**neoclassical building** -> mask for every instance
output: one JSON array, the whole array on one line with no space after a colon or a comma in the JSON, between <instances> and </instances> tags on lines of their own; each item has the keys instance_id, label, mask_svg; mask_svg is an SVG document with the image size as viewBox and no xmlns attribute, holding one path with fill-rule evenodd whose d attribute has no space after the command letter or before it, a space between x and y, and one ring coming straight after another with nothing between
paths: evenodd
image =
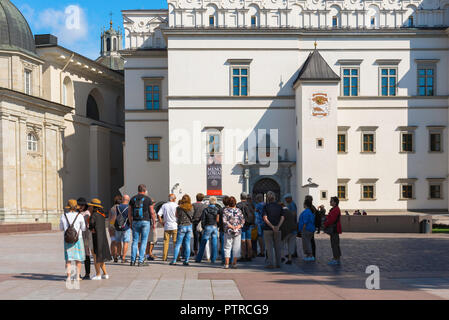
<instances>
[{"instance_id":1,"label":"neoclassical building","mask_svg":"<svg viewBox=\"0 0 449 320\"><path fill-rule=\"evenodd\" d=\"M154 197L164 201L168 192L195 194L199 192L220 195L236 195L245 190L255 194L274 190L280 197L289 191L300 204L305 194L312 194L317 203L328 205L331 196L338 196L344 209L363 209L371 211L405 212L410 210L439 212L448 210L448 107L449 103L448 52L449 0L332 0L278 0L264 1L168 0L168 10L150 10L124 11L125 49L121 52L125 58L125 186L130 193L138 183L146 183Z\"/></svg>"},{"instance_id":2,"label":"neoclassical building","mask_svg":"<svg viewBox=\"0 0 449 320\"><path fill-rule=\"evenodd\" d=\"M88 198L99 197L109 206L113 194L118 193L123 184L124 103L123 74L57 44L57 38L51 35L33 35L27 22L18 9L8 0L0 0L0 173L1 177L0 196L0 222L57 222L66 202L70 198L84 197Z\"/></svg>"}]
</instances>

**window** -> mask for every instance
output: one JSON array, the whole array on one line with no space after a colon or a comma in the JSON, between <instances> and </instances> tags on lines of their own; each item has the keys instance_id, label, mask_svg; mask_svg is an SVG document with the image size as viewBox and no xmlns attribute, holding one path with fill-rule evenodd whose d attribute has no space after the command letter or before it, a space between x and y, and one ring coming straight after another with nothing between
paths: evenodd
<instances>
[{"instance_id":1,"label":"window","mask_svg":"<svg viewBox=\"0 0 449 320\"><path fill-rule=\"evenodd\" d=\"M375 189L374 185L362 185L362 199L365 200L372 200L374 199L374 195Z\"/></svg>"},{"instance_id":2,"label":"window","mask_svg":"<svg viewBox=\"0 0 449 320\"><path fill-rule=\"evenodd\" d=\"M370 21L371 27L375 27L376 23L376 21L375 17L371 17Z\"/></svg>"},{"instance_id":3,"label":"window","mask_svg":"<svg viewBox=\"0 0 449 320\"><path fill-rule=\"evenodd\" d=\"M381 68L380 72L381 74L381 95L384 96L396 96L397 88L397 68Z\"/></svg>"},{"instance_id":4,"label":"window","mask_svg":"<svg viewBox=\"0 0 449 320\"><path fill-rule=\"evenodd\" d=\"M365 152L374 152L374 134L372 133L364 133L363 136L363 147L362 151Z\"/></svg>"},{"instance_id":5,"label":"window","mask_svg":"<svg viewBox=\"0 0 449 320\"><path fill-rule=\"evenodd\" d=\"M401 185L401 199L413 199L413 185L409 184L405 184Z\"/></svg>"},{"instance_id":6,"label":"window","mask_svg":"<svg viewBox=\"0 0 449 320\"><path fill-rule=\"evenodd\" d=\"M248 96L248 70L250 70L246 67L233 67L232 70L232 92L233 96Z\"/></svg>"},{"instance_id":7,"label":"window","mask_svg":"<svg viewBox=\"0 0 449 320\"><path fill-rule=\"evenodd\" d=\"M442 199L441 186L441 184L431 184L429 187L429 195L430 199Z\"/></svg>"},{"instance_id":8,"label":"window","mask_svg":"<svg viewBox=\"0 0 449 320\"><path fill-rule=\"evenodd\" d=\"M160 86L158 85L147 85L145 88L146 105L146 109L149 110L159 110L160 108Z\"/></svg>"},{"instance_id":9,"label":"window","mask_svg":"<svg viewBox=\"0 0 449 320\"><path fill-rule=\"evenodd\" d=\"M361 201L375 201L376 199L376 184L378 180L377 178L371 178L367 179L365 178L363 179L359 179L357 183L360 183L361 187Z\"/></svg>"},{"instance_id":10,"label":"window","mask_svg":"<svg viewBox=\"0 0 449 320\"><path fill-rule=\"evenodd\" d=\"M323 148L324 146L324 139L320 138L319 137L316 141L317 148Z\"/></svg>"},{"instance_id":11,"label":"window","mask_svg":"<svg viewBox=\"0 0 449 320\"><path fill-rule=\"evenodd\" d=\"M347 152L346 148L346 144L347 134L345 133L339 133L338 136L338 153L345 153Z\"/></svg>"},{"instance_id":12,"label":"window","mask_svg":"<svg viewBox=\"0 0 449 320\"><path fill-rule=\"evenodd\" d=\"M162 138L156 137L148 137L146 138L147 142L147 161L160 161L160 139Z\"/></svg>"},{"instance_id":13,"label":"window","mask_svg":"<svg viewBox=\"0 0 449 320\"><path fill-rule=\"evenodd\" d=\"M256 27L257 23L257 17L255 16L251 16L251 25L252 27Z\"/></svg>"},{"instance_id":14,"label":"window","mask_svg":"<svg viewBox=\"0 0 449 320\"><path fill-rule=\"evenodd\" d=\"M320 200L327 200L328 196L327 198L327 191L321 191L320 194Z\"/></svg>"},{"instance_id":15,"label":"window","mask_svg":"<svg viewBox=\"0 0 449 320\"><path fill-rule=\"evenodd\" d=\"M218 133L210 133L208 136L207 146L208 154L211 155L215 154L220 152L220 134Z\"/></svg>"},{"instance_id":16,"label":"window","mask_svg":"<svg viewBox=\"0 0 449 320\"><path fill-rule=\"evenodd\" d=\"M215 27L215 18L212 14L212 16L209 16L209 26L213 27L214 25Z\"/></svg>"},{"instance_id":17,"label":"window","mask_svg":"<svg viewBox=\"0 0 449 320\"><path fill-rule=\"evenodd\" d=\"M26 69L24 72L24 93L30 95L32 94L32 80L31 74L32 76L32 71Z\"/></svg>"},{"instance_id":18,"label":"window","mask_svg":"<svg viewBox=\"0 0 449 320\"><path fill-rule=\"evenodd\" d=\"M430 151L433 152L441 152L441 133L430 133Z\"/></svg>"},{"instance_id":19,"label":"window","mask_svg":"<svg viewBox=\"0 0 449 320\"><path fill-rule=\"evenodd\" d=\"M436 93L434 91L435 69L432 67L419 67L418 70L418 95L421 96L432 96Z\"/></svg>"},{"instance_id":20,"label":"window","mask_svg":"<svg viewBox=\"0 0 449 320\"><path fill-rule=\"evenodd\" d=\"M27 136L27 151L32 152L37 152L38 150L38 140L35 134L33 133L28 133Z\"/></svg>"},{"instance_id":21,"label":"window","mask_svg":"<svg viewBox=\"0 0 449 320\"><path fill-rule=\"evenodd\" d=\"M332 25L333 27L337 27L338 25L338 18L337 16L333 16L332 19Z\"/></svg>"},{"instance_id":22,"label":"window","mask_svg":"<svg viewBox=\"0 0 449 320\"><path fill-rule=\"evenodd\" d=\"M407 132L409 133L401 133L401 152L413 152L413 133Z\"/></svg>"},{"instance_id":23,"label":"window","mask_svg":"<svg viewBox=\"0 0 449 320\"><path fill-rule=\"evenodd\" d=\"M343 96L358 96L359 88L359 69L357 68L344 68L343 71Z\"/></svg>"},{"instance_id":24,"label":"window","mask_svg":"<svg viewBox=\"0 0 449 320\"><path fill-rule=\"evenodd\" d=\"M408 27L414 27L414 18L413 16L409 16L408 21Z\"/></svg>"},{"instance_id":25,"label":"window","mask_svg":"<svg viewBox=\"0 0 449 320\"><path fill-rule=\"evenodd\" d=\"M339 184L338 187L337 192L337 196L339 200L346 200L347 198L347 185L343 184Z\"/></svg>"},{"instance_id":26,"label":"window","mask_svg":"<svg viewBox=\"0 0 449 320\"><path fill-rule=\"evenodd\" d=\"M443 152L443 131L445 127L443 126L428 126L427 128L429 131L429 152L433 152L438 153Z\"/></svg>"},{"instance_id":27,"label":"window","mask_svg":"<svg viewBox=\"0 0 449 320\"><path fill-rule=\"evenodd\" d=\"M445 178L428 178L429 188L429 199L434 200L440 200L444 198L443 195L443 183L445 180Z\"/></svg>"}]
</instances>

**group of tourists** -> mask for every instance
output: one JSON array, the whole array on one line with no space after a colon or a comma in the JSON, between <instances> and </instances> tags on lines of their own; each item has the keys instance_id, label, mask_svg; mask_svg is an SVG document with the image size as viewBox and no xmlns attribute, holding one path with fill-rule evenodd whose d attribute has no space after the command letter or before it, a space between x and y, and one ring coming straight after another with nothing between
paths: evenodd
<instances>
[{"instance_id":1,"label":"group of tourists","mask_svg":"<svg viewBox=\"0 0 449 320\"><path fill-rule=\"evenodd\" d=\"M85 275L82 279L100 280L109 278L104 262L112 260L116 263L128 263L132 266L147 266L149 261L156 259L153 250L158 238L157 231L158 222L164 228L162 260L174 265L183 260L183 265L189 266L194 256L196 264L206 260L214 265L220 255L224 269L237 268L237 262L248 262L257 257L265 257L265 267L269 269L281 269L281 263L292 264L293 258L297 257L297 239L302 238L303 261L312 262L316 259L315 234L322 230L330 235L333 258L328 264L339 265L341 255L339 235L341 231L339 201L336 197L331 198L330 204L332 208L327 216L323 205L315 209L312 196L305 196L304 209L300 214L291 194L285 195L282 202L277 201L275 193L270 191L266 195L258 194L254 200L246 193L241 193L239 202L234 196L224 196L219 204L217 197L211 196L206 200L205 194L197 193L195 202L186 194L178 202L175 194L170 194L167 200L156 213L154 200L149 197L147 187L143 185L138 185L138 194L132 197L126 195L114 197L114 205L107 214L98 198L88 203L84 198L68 201L67 210L61 217L60 229L64 231L64 243L67 278L71 277L71 262L76 262L76 277L80 281L81 265L84 260ZM90 276L91 255L95 265L95 276ZM131 242L131 261L125 259ZM170 241L173 245L173 255L169 261Z\"/></svg>"}]
</instances>

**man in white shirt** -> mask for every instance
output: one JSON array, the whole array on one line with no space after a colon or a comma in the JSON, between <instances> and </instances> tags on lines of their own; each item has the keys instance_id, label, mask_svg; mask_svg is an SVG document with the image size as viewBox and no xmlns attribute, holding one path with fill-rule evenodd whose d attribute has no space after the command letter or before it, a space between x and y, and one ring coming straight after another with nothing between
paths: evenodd
<instances>
[{"instance_id":1,"label":"man in white shirt","mask_svg":"<svg viewBox=\"0 0 449 320\"><path fill-rule=\"evenodd\" d=\"M168 253L170 238L172 238L173 246L176 244L177 236L177 225L176 210L178 206L176 203L176 196L173 194L169 194L169 201L163 205L160 209L158 213L158 219L160 223L164 226L164 234L163 257L163 261L167 261Z\"/></svg>"}]
</instances>

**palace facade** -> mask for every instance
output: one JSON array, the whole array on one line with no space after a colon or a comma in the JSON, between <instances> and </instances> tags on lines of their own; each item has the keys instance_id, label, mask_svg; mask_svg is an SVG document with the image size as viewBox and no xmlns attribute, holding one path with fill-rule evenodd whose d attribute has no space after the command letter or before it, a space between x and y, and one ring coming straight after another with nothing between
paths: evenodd
<instances>
[{"instance_id":1,"label":"palace facade","mask_svg":"<svg viewBox=\"0 0 449 320\"><path fill-rule=\"evenodd\" d=\"M244 190L254 194L274 190L280 197L291 192L299 203L306 194L312 194L317 203L327 205L331 196L338 196L344 209L363 209L371 211L448 211L448 173L449 37L449 0L400 1L396 0L314 0L224 1L168 0L168 10L124 10L125 48L121 52L125 59L125 188L131 194L139 183L146 183L156 200L165 200L169 192L195 194L199 192L220 195L237 195Z\"/></svg>"}]
</instances>

